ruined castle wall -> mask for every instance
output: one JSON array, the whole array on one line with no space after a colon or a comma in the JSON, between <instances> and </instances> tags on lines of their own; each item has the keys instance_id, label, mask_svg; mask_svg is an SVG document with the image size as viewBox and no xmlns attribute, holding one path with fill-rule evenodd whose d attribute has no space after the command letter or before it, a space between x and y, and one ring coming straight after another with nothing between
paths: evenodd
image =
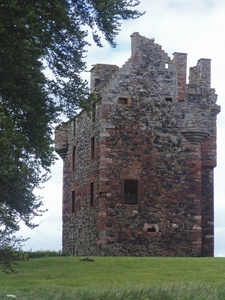
<instances>
[{"instance_id":1,"label":"ruined castle wall","mask_svg":"<svg viewBox=\"0 0 225 300\"><path fill-rule=\"evenodd\" d=\"M79 116L67 124L68 148L67 153L64 159L63 194L63 250L68 251L72 254L80 253L80 255L97 254L97 238L98 234L97 229L97 212L94 206L90 208L90 184L98 174L96 160L91 161L90 145L95 129L92 125L91 117L84 112ZM94 192L93 196L95 197L95 192Z\"/></svg>"},{"instance_id":2,"label":"ruined castle wall","mask_svg":"<svg viewBox=\"0 0 225 300\"><path fill-rule=\"evenodd\" d=\"M96 64L91 71L91 91L96 94L97 103L92 105L95 111L94 116L83 112L75 120L68 123L64 133L56 134L58 151L64 160L63 231L63 249L77 255L131 255L154 256L213 256L213 170L216 165L216 116L220 109L216 104L216 93L210 86L210 59L200 59L195 67L190 70L189 83L186 85L186 69L187 55L183 53L174 53L172 60L153 39L147 39L134 32L131 37L132 43L131 58L120 68L114 65ZM134 197L133 190L135 190L135 202L126 203L125 198ZM129 182L128 191L125 191L125 182Z\"/></svg>"},{"instance_id":3,"label":"ruined castle wall","mask_svg":"<svg viewBox=\"0 0 225 300\"><path fill-rule=\"evenodd\" d=\"M132 38L139 40L132 43L132 57L115 76L113 80L104 91L102 102L103 111L101 116L103 120L107 120L106 138L102 141L102 146L109 150L104 153L105 164L100 171L105 176L101 188L102 195L101 202L101 227L102 237L100 241L102 251L109 255L113 252L118 255L155 255L200 256L204 254L213 255L213 247L209 243L205 246L206 252L202 252L202 234L206 236L206 230L202 231L202 209L207 216L207 224L211 223L210 233L212 230L213 219L212 190L212 173L206 176L206 170L202 169L201 154L201 142L212 133L211 110L208 106L210 99L210 92L206 90L198 92L186 93L186 55L177 53L172 61L153 40L144 40L136 35ZM139 202L137 206L123 204L123 183L124 179L134 179L138 181L140 191ZM202 194L208 194L208 205L203 201ZM150 227L155 227L155 232L146 231ZM127 98L126 104L122 101Z\"/></svg>"}]
</instances>

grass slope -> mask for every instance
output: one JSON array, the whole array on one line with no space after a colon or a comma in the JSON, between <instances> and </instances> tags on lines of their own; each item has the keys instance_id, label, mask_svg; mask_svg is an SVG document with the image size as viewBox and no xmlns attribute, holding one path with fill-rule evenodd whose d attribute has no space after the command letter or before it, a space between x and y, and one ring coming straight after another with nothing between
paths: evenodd
<instances>
[{"instance_id":1,"label":"grass slope","mask_svg":"<svg viewBox=\"0 0 225 300\"><path fill-rule=\"evenodd\" d=\"M21 262L15 268L17 273L8 275L0 271L0 299L14 299L6 295L16 295L17 299L28 300L59 300L68 299L85 300L94 299L103 300L112 299L117 300L124 299L136 300L169 299L197 299L201 300L212 299L214 300L225 299L225 258L176 258L142 257L96 257L94 262L81 261L78 257L46 257L28 260L27 262Z\"/></svg>"}]
</instances>

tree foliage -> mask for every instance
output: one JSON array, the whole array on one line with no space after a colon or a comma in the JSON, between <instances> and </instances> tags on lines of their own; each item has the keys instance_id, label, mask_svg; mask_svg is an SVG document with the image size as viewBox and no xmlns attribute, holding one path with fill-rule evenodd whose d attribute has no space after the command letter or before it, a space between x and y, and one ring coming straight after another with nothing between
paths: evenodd
<instances>
[{"instance_id":1,"label":"tree foliage","mask_svg":"<svg viewBox=\"0 0 225 300\"><path fill-rule=\"evenodd\" d=\"M9 274L15 271L13 267L13 264L17 264L18 261L24 261L28 259L28 254L22 251L22 247L24 242L28 239L19 238L13 235L13 230L8 230L0 232L0 265L4 266L3 267L4 272Z\"/></svg>"},{"instance_id":2,"label":"tree foliage","mask_svg":"<svg viewBox=\"0 0 225 300\"><path fill-rule=\"evenodd\" d=\"M59 115L63 113L68 117L74 115L76 109L85 106L83 99L88 97L89 91L86 82L82 80L80 73L85 70L85 54L88 44L86 38L90 32L96 44L102 47L100 35L114 47L115 43L115 38L119 31L122 20L137 18L142 14L135 9L140 0L9 0L0 0L0 7L0 132L0 231L7 228L18 229L18 223L21 219L30 227L35 226L31 223L32 217L40 213L41 200L34 195L33 190L46 180L46 175L41 175L43 170L48 171L55 158L52 143L52 124L58 120ZM46 73L50 71L51 77Z\"/></svg>"}]
</instances>

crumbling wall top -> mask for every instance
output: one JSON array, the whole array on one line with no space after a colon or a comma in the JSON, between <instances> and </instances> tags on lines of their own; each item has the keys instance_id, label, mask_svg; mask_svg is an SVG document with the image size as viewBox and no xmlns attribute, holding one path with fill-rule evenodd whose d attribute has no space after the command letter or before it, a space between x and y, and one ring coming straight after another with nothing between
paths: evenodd
<instances>
[{"instance_id":1,"label":"crumbling wall top","mask_svg":"<svg viewBox=\"0 0 225 300\"><path fill-rule=\"evenodd\" d=\"M190 68L189 79L189 84L192 85L197 85L202 86L206 88L210 88L211 84L211 61L210 59L206 59L202 58L200 59L199 59L196 66Z\"/></svg>"},{"instance_id":2,"label":"crumbling wall top","mask_svg":"<svg viewBox=\"0 0 225 300\"><path fill-rule=\"evenodd\" d=\"M95 64L91 70L91 92L96 93L96 95L100 95L101 92L104 87L106 87L106 86L112 77L114 73L118 71L119 69L120 68L116 65L104 64Z\"/></svg>"}]
</instances>

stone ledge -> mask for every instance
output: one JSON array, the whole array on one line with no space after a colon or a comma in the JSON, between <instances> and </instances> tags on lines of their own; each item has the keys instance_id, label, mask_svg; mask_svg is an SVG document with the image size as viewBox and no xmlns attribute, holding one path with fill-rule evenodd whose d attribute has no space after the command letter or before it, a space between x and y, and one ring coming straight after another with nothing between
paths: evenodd
<instances>
[{"instance_id":1,"label":"stone ledge","mask_svg":"<svg viewBox=\"0 0 225 300\"><path fill-rule=\"evenodd\" d=\"M189 142L194 143L202 143L209 135L209 133L205 132L189 131L185 131L181 132L182 134Z\"/></svg>"}]
</instances>

